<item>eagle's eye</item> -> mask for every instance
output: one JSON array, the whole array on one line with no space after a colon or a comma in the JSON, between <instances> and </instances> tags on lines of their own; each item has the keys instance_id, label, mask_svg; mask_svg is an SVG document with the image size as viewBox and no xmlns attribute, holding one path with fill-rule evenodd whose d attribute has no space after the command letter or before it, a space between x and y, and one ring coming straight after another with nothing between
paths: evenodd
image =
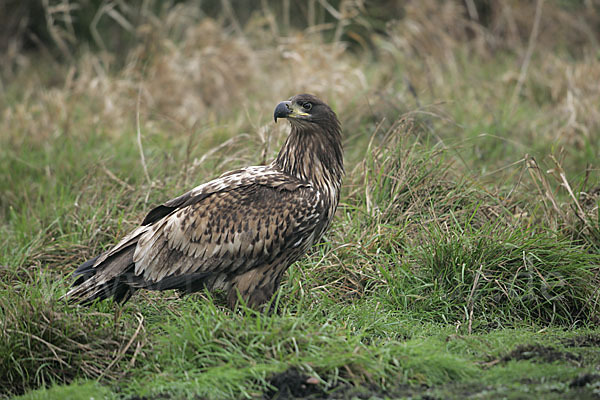
<instances>
[{"instance_id":1,"label":"eagle's eye","mask_svg":"<svg viewBox=\"0 0 600 400\"><path fill-rule=\"evenodd\" d=\"M306 102L301 106L307 111L308 111L312 109L312 103L308 102Z\"/></svg>"}]
</instances>

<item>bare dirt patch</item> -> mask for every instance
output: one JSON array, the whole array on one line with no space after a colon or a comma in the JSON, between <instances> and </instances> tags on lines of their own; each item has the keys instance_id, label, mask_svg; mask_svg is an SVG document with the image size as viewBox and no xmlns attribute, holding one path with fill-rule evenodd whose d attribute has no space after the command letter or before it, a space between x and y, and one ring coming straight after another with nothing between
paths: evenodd
<instances>
[{"instance_id":1,"label":"bare dirt patch","mask_svg":"<svg viewBox=\"0 0 600 400\"><path fill-rule=\"evenodd\" d=\"M528 360L536 362L543 362L548 363L558 361L565 361L580 365L582 361L582 357L577 354L560 350L550 346L546 346L539 344L518 345L515 349L501 358L501 362Z\"/></svg>"},{"instance_id":2,"label":"bare dirt patch","mask_svg":"<svg viewBox=\"0 0 600 400\"><path fill-rule=\"evenodd\" d=\"M561 341L561 345L562 344L567 347L600 347L600 335L596 334L588 334L584 335L577 336L570 338L566 338Z\"/></svg>"},{"instance_id":3,"label":"bare dirt patch","mask_svg":"<svg viewBox=\"0 0 600 400\"><path fill-rule=\"evenodd\" d=\"M319 381L315 378L302 373L295 368L291 368L281 373L275 374L270 378L269 383L275 388L267 392L263 397L265 399L282 399L297 398L320 399L327 398L327 394L319 385Z\"/></svg>"}]
</instances>

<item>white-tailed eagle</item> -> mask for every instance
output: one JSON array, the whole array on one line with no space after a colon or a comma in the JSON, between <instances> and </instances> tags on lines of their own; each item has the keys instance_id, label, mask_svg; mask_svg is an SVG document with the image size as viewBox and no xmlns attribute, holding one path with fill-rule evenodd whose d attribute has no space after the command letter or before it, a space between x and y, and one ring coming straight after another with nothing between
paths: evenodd
<instances>
[{"instance_id":1,"label":"white-tailed eagle","mask_svg":"<svg viewBox=\"0 0 600 400\"><path fill-rule=\"evenodd\" d=\"M73 274L78 277L66 297L71 301L88 304L95 300L113 297L116 301L125 302L138 289L162 290L175 289L188 293L206 289L227 291L229 307L235 307L239 294L249 306L257 308L272 298L286 269L319 240L332 221L339 200L341 180L344 173L340 123L331 108L313 95L302 94L277 104L273 119L288 118L292 129L276 159L266 166L253 166L229 172L151 210L138 228L127 235L114 247L79 266Z\"/></svg>"}]
</instances>

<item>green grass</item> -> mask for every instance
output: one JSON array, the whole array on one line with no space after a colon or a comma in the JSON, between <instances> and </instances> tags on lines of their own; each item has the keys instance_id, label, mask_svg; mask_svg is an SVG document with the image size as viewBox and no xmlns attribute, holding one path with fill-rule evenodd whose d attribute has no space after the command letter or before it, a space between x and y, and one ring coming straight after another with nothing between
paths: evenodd
<instances>
[{"instance_id":1,"label":"green grass","mask_svg":"<svg viewBox=\"0 0 600 400\"><path fill-rule=\"evenodd\" d=\"M18 252L5 252L2 298L3 341L0 350L4 384L15 391L83 378L100 379L106 387L86 383L79 393L71 385L43 389L38 396L87 396L88 390L108 397L169 395L180 399L195 395L211 398L255 397L271 389L271 378L292 368L318 379L320 388L352 395L355 386L405 395L411 391L457 395L461 390L490 391L490 398L503 391L521 392L526 386L546 394L559 389L542 384L551 380L565 392L579 374L593 374L597 353L586 353L577 363L502 359L519 345L537 343L572 352L559 342L580 332L575 327L591 326L598 314L594 281L599 257L561 233L514 218L501 198L456 177L447 154L404 136L382 142L379 150L371 149L363 170L349 175L348 191L355 185L360 191L347 194L328 239L305 260L291 268L277 300L276 314L258 314L249 310L234 314L224 308L222 298L196 295L178 299L169 294L140 294L122 309L105 302L86 310L58 301L68 285L67 268L113 242L108 231L118 237L135 224L134 218L145 206L134 190L125 189L98 170L90 177L73 182L74 191L54 192L31 208L11 209L10 227L21 248ZM34 213L37 223L56 220L27 243L33 227L22 214ZM137 153L122 151L122 168L114 166L127 181L128 165L136 160ZM94 200L98 206L71 206L78 193ZM22 182L39 180L34 169L23 171ZM67 169L56 173L56 179L68 179L75 174ZM105 203L100 192L113 190L113 196ZM103 154L103 147L91 146L85 151ZM54 187L54 183L42 182L42 193ZM114 140L112 150L128 146ZM600 338L600 332L594 327L589 334ZM84 220L95 224L82 230ZM119 391L110 383L119 379ZM96 233L101 222L105 232Z\"/></svg>"},{"instance_id":2,"label":"green grass","mask_svg":"<svg viewBox=\"0 0 600 400\"><path fill-rule=\"evenodd\" d=\"M525 48L501 31L477 31L458 14L448 23L453 8L436 11L438 2L417 2L382 32L371 30L368 48L347 50L310 33L286 38L276 36L260 18L248 22L243 39L214 22L183 17L189 9L165 9L158 19L165 22L148 37L141 27L139 47L122 56L125 68L113 70L103 56L84 51L68 65L31 65L5 81L0 141L0 398L209 398L333 397L338 398L593 398L600 394L600 196L598 88L588 83L600 75L593 43L574 39L571 51L541 35L519 94L513 97ZM297 91L315 91L334 106L344 127L346 177L336 219L320 245L287 271L272 314L227 310L222 293L179 296L173 293L140 292L124 307L105 301L83 309L60 300L71 282L70 272L82 262L109 247L137 225L150 208L230 169L271 160L286 136L286 124L272 124L271 107ZM532 5L511 6L519 32L530 32ZM542 27L568 12L558 2L545 2ZM139 88L141 137L150 183L142 167L136 134L137 95ZM573 15L595 18L576 8ZM136 63L142 53L145 65Z\"/></svg>"},{"instance_id":3,"label":"green grass","mask_svg":"<svg viewBox=\"0 0 600 400\"><path fill-rule=\"evenodd\" d=\"M107 400L117 398L119 397L109 389L94 382L85 382L79 383L75 382L67 386L56 385L46 389L42 389L34 391L22 396L15 397L16 399L23 400L54 400L99 399Z\"/></svg>"}]
</instances>

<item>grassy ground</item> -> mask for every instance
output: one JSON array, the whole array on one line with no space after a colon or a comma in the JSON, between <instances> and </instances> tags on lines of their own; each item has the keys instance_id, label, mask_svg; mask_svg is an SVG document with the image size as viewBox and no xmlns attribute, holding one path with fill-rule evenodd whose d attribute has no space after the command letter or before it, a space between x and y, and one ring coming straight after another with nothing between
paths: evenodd
<instances>
[{"instance_id":1,"label":"grassy ground","mask_svg":"<svg viewBox=\"0 0 600 400\"><path fill-rule=\"evenodd\" d=\"M399 16L380 29L355 30L366 25L359 3L350 2L337 24L294 30L266 7L243 23L203 18L194 7L185 4L163 10L136 25L134 45L124 52L76 50L68 62L21 52L2 67L0 135L0 397L47 398L371 398L600 398L600 164L600 48L597 41L600 12L591 5L549 1L526 5L515 3L475 16L462 2L406 1ZM276 299L276 312L267 316L248 310L229 312L221 294L140 293L122 308L108 302L81 309L58 300L72 282L69 273L80 263L107 248L136 226L152 206L232 168L272 160L287 133L287 124L272 124L271 114L277 102L305 90L320 95L338 112L344 128L346 177L338 216L323 242L289 270ZM110 16L119 21L118 6Z\"/></svg>"}]
</instances>

